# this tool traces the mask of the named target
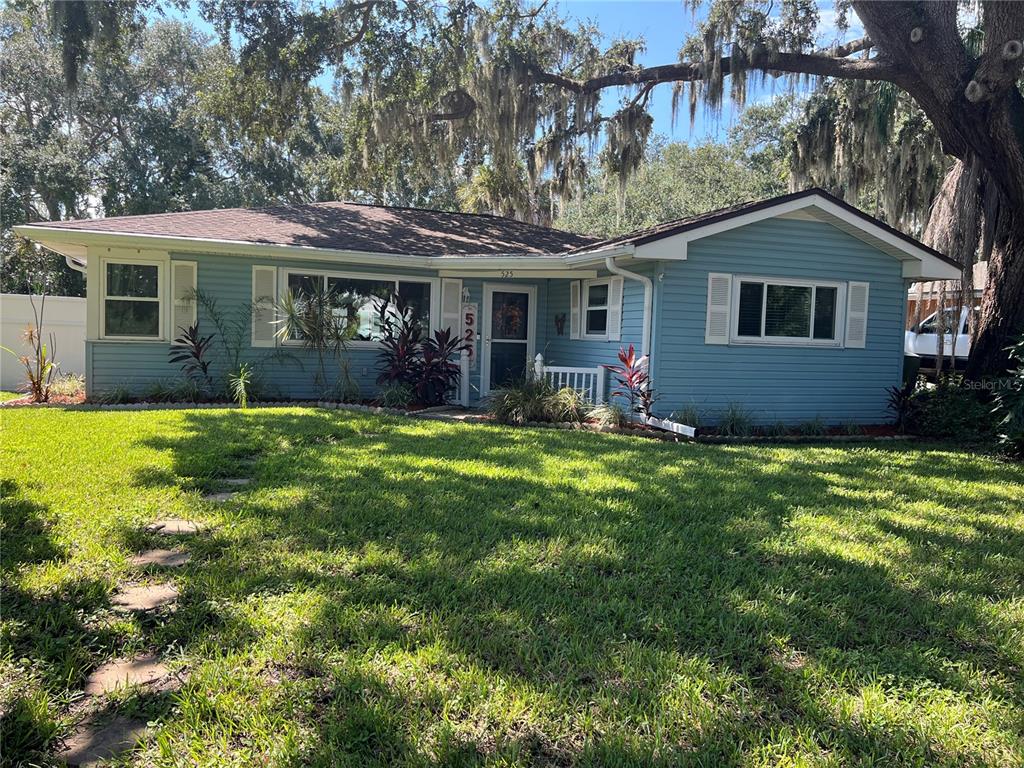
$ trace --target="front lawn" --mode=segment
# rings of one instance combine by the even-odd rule
[[[41,762],[70,734],[83,680],[108,659],[154,650],[189,679],[178,693],[117,692],[110,708],[156,723],[155,732],[127,761],[135,765],[745,765],[1021,766],[1024,758],[1024,468],[943,446],[797,447],[673,445],[608,435],[451,424],[296,408],[253,411],[71,412],[23,409],[1,412],[3,490],[1,708],[6,762]],[[180,542],[193,559],[167,576],[180,590],[177,611],[129,617],[110,608],[116,585],[140,578],[127,560],[142,549],[168,544],[142,528],[157,517],[192,517],[215,524],[210,531]],[[236,498],[217,505],[200,497],[223,477],[252,477]]]

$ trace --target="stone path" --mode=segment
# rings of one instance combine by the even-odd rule
[[[67,740],[65,747],[57,756],[69,765],[76,766],[91,766],[114,757],[134,747],[147,731],[146,723],[117,714],[111,719],[104,721],[97,716],[84,721],[72,737]]]
[[[188,535],[197,533],[203,530],[207,527],[204,523],[174,518],[170,518],[157,521],[145,528],[146,532],[151,532],[158,533],[162,535]]]
[[[153,566],[172,568],[179,567],[189,562],[191,558],[190,554],[181,550],[161,549],[152,549],[133,557],[129,563],[133,566],[141,568]]]
[[[177,600],[178,594],[177,588],[172,584],[164,584],[142,585],[123,587],[114,594],[111,600],[113,605],[127,610],[142,612],[173,604]]]
[[[95,669],[86,682],[84,692],[87,698],[83,705],[90,714],[79,725],[57,757],[72,766],[90,766],[118,756],[131,749],[148,734],[146,722],[119,715],[104,718],[101,707],[104,696],[120,688],[140,685],[154,691],[176,690],[180,685],[181,679],[174,676],[157,655],[152,653],[125,659],[113,660]],[[125,610],[143,612],[176,605],[179,589],[172,583],[139,585],[122,585],[111,598],[112,605]],[[183,550],[154,548],[132,557],[131,564],[137,568],[178,568],[189,562],[192,555]],[[146,532],[167,536],[187,536],[196,534],[208,528],[204,523],[176,518],[156,520],[145,528]],[[219,502],[233,498],[237,492],[226,491],[205,495],[204,500]],[[240,487],[250,484],[248,478],[229,478],[222,481],[225,486]]]

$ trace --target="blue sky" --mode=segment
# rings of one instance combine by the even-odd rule
[[[608,41],[624,37],[645,39],[646,49],[637,59],[642,66],[677,62],[680,47],[695,29],[698,21],[680,0],[556,0],[561,13],[571,19],[594,22]],[[687,107],[683,103],[674,125],[671,112],[671,84],[656,87],[652,95],[651,112],[654,119],[654,132],[675,140],[695,144],[722,139],[740,111],[730,103],[723,104],[722,114],[716,117],[698,110],[695,122],[691,128]],[[819,0],[821,43],[825,46],[837,39],[848,39],[864,33],[854,23],[847,34],[840,36],[835,27],[835,14],[832,0]],[[752,78],[748,95],[748,103],[769,99],[775,94],[785,92],[785,82],[768,80],[764,86],[755,86]],[[184,17],[211,35],[213,30],[200,19],[194,7]],[[605,96],[605,107],[614,110],[622,95],[609,92]],[[322,86],[329,89],[331,85],[331,75],[324,74]],[[178,12],[168,11],[169,16],[179,16]]]

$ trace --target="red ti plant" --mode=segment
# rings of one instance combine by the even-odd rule
[[[650,416],[655,398],[653,391],[649,385],[649,376],[648,372],[649,356],[637,357],[632,343],[627,350],[621,346],[618,355],[620,365],[607,365],[603,366],[615,376],[618,387],[612,394],[626,399],[629,412],[638,414],[645,418]]]

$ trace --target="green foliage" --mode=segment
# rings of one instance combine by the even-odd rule
[[[344,305],[344,299],[321,281],[316,281],[299,292],[287,291],[276,307],[278,329],[276,335],[280,341],[299,340],[303,347],[313,351],[317,355],[318,367],[313,381],[323,394],[329,395],[331,390],[327,374],[327,362],[330,358],[339,366],[347,343],[354,335],[357,329],[351,312],[339,311]]]
[[[556,389],[548,380],[530,377],[494,391],[488,398],[488,412],[500,423],[518,425],[534,422],[546,422],[557,423],[568,422],[579,423],[586,419],[590,411],[588,403],[580,393],[570,388]]]
[[[1024,336],[1009,349],[1010,360],[1016,365],[1005,380],[1000,381],[994,401],[994,413],[998,420],[997,431],[999,442],[1002,448],[1013,456],[1024,458]]]
[[[922,387],[914,393],[907,422],[908,431],[922,436],[949,438],[966,442],[992,440],[995,434],[995,420],[990,406],[983,402],[981,391],[963,385],[958,377],[944,376],[935,387]]]
[[[751,412],[745,406],[738,402],[730,402],[718,418],[718,433],[724,436],[741,437],[746,437],[753,434],[753,418]]]
[[[674,421],[696,428],[700,426],[702,419],[702,412],[694,402],[690,402],[677,412],[671,417]]]
[[[213,389],[213,380],[210,370],[209,352],[215,335],[203,336],[200,332],[198,322],[180,330],[181,332],[169,350],[169,362],[180,364],[182,372],[191,380],[198,385]]]
[[[131,399],[130,390],[126,384],[118,384],[108,389],[93,393],[90,399],[95,403],[108,405],[113,404],[121,404],[128,403]]]
[[[760,430],[762,434],[768,437],[783,437],[789,435],[791,431],[789,426],[785,422],[779,421],[775,421]]]
[[[7,352],[19,362],[25,371],[25,387],[33,402],[42,403],[49,400],[51,386],[59,374],[59,362],[55,360],[56,348],[56,337],[51,333],[46,340],[45,332],[45,312],[46,294],[39,296],[30,295],[29,301],[33,314],[33,320],[24,330],[22,336],[23,347],[27,347],[27,352],[21,350],[17,351],[0,345],[0,351]]]
[[[229,390],[233,401],[243,409],[248,408],[249,392],[254,380],[254,368],[249,364],[242,364],[237,370],[229,374],[228,378]]]
[[[588,420],[602,427],[621,428],[628,423],[628,419],[625,409],[616,404],[606,403],[593,407],[587,415]]]
[[[85,377],[79,374],[67,373],[56,377],[51,385],[50,390],[51,396],[55,396],[71,398],[77,397],[83,394],[85,390]]]
[[[394,382],[381,387],[379,395],[379,402],[384,407],[405,409],[414,403],[416,398],[413,388],[408,384]]]
[[[828,431],[827,426],[821,417],[814,417],[816,418],[798,424],[796,430],[798,434],[802,436],[817,437],[825,436]]]

